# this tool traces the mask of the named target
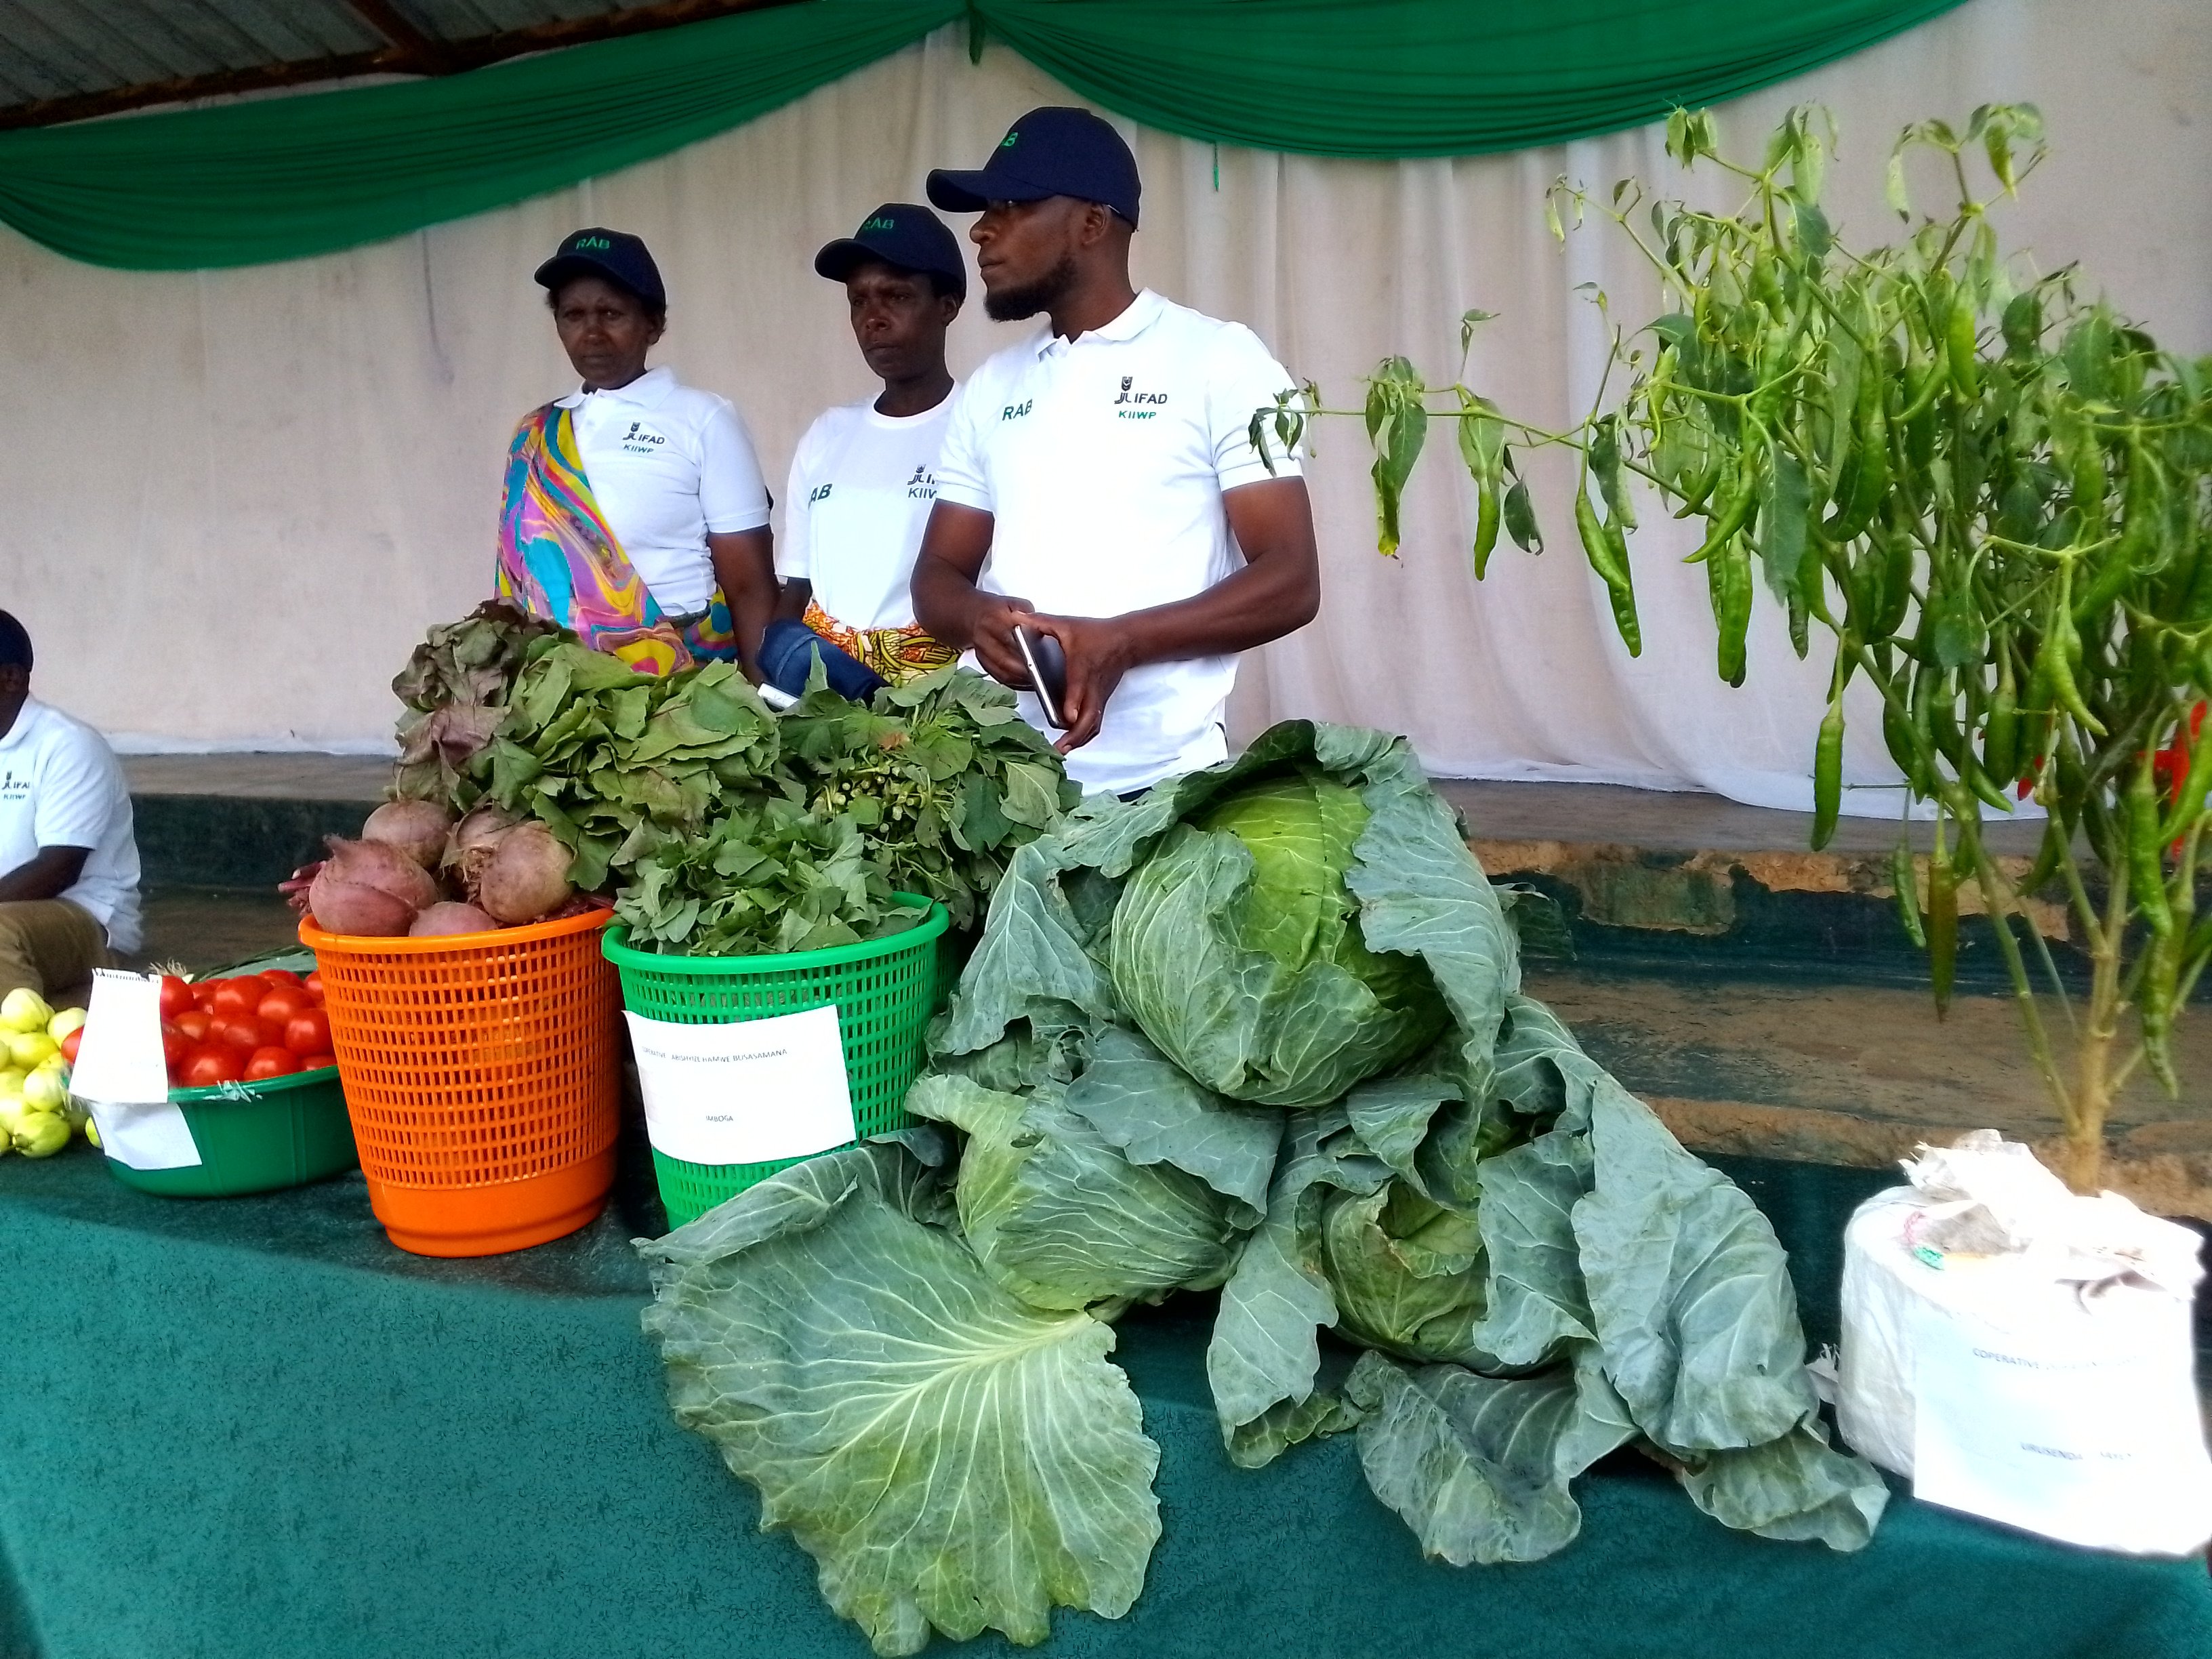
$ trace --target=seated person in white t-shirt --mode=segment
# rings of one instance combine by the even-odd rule
[[[664,672],[702,659],[739,659],[755,679],[757,648],[775,604],[769,500],[749,433],[728,398],[680,385],[672,368],[645,366],[665,327],[668,302],[659,270],[640,238],[592,227],[573,234],[538,270],[564,350],[582,383],[577,391],[526,416],[509,445],[498,546],[498,592],[647,672]]]
[[[831,687],[854,698],[949,664],[958,655],[915,625],[909,579],[937,490],[934,467],[957,386],[945,362],[945,333],[966,295],[966,273],[959,242],[927,208],[896,202],[878,207],[851,237],[830,242],[815,257],[817,274],[842,283],[860,353],[883,387],[874,398],[824,411],[801,438],[791,470],[776,563],[784,585],[776,617],[763,648],[763,678],[793,695],[803,691],[814,659],[822,657]]]
[[[0,611],[0,994],[27,986],[58,1006],[82,1006],[89,998],[92,970],[110,964],[110,951],[131,951],[139,943],[138,862],[131,802],[119,765],[105,740],[94,730],[28,696],[33,652],[27,632],[15,617]]]
[[[1310,503],[1296,458],[1277,455],[1273,474],[1248,437],[1252,417],[1293,382],[1249,328],[1206,317],[1130,284],[1129,253],[1140,190],[1133,156],[1112,126],[1085,110],[1044,107],[1020,118],[979,172],[933,172],[927,194],[939,208],[982,214],[972,230],[988,315],[1002,322],[1048,314],[1050,326],[994,356],[961,389],[938,464],[939,494],[915,568],[912,593],[921,624],[1011,686],[1030,684],[1013,629],[1056,638],[1066,659],[1061,753],[1086,790],[1127,793],[1225,758],[1223,711],[1240,653],[1294,631],[1317,614],[1321,590]],[[1050,725],[1037,698],[1024,693],[1024,716],[1044,730]]]

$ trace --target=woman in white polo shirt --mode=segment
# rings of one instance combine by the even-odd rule
[[[749,434],[727,398],[680,385],[669,368],[646,369],[647,355],[665,331],[667,300],[657,266],[638,237],[593,227],[574,233],[534,276],[547,292],[562,345],[582,382],[578,391],[525,416],[510,443],[498,546],[498,592],[646,672],[665,673],[702,659],[738,659],[756,679],[758,646],[776,601],[768,495]]]
[[[816,657],[822,658],[831,688],[854,698],[952,663],[958,654],[916,625],[910,591],[912,569],[937,493],[935,465],[957,386],[945,361],[946,332],[966,296],[966,269],[957,238],[928,208],[891,202],[876,208],[853,236],[830,242],[815,257],[816,273],[843,285],[855,342],[882,389],[871,398],[829,410],[817,417],[799,442],[790,473],[776,566],[785,587],[763,652],[763,677],[789,692],[802,692]]]

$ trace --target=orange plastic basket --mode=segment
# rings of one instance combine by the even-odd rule
[[[599,947],[611,910],[488,933],[419,939],[333,935],[303,921],[299,937],[316,956],[339,1071],[374,1211],[396,1246],[422,1255],[475,1256],[520,1249],[575,1231],[599,1214],[612,1182],[618,1117],[619,979]]]

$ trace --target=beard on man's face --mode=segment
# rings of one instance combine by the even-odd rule
[[[1064,253],[1060,262],[1042,276],[1017,288],[986,291],[984,307],[988,316],[996,321],[1024,320],[1047,311],[1073,289],[1078,278],[1078,270],[1072,255]]]

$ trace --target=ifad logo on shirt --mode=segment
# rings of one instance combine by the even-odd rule
[[[653,454],[658,447],[665,446],[667,441],[665,436],[643,426],[641,422],[633,421],[620,442],[624,453],[642,455]]]
[[[1168,402],[1168,395],[1163,392],[1137,391],[1133,389],[1133,376],[1121,377],[1120,393],[1115,401],[1119,419],[1140,420],[1153,418],[1158,409]]]
[[[906,490],[909,499],[934,501],[938,493],[937,481],[928,469],[927,464],[918,465],[913,476],[907,483]]]

